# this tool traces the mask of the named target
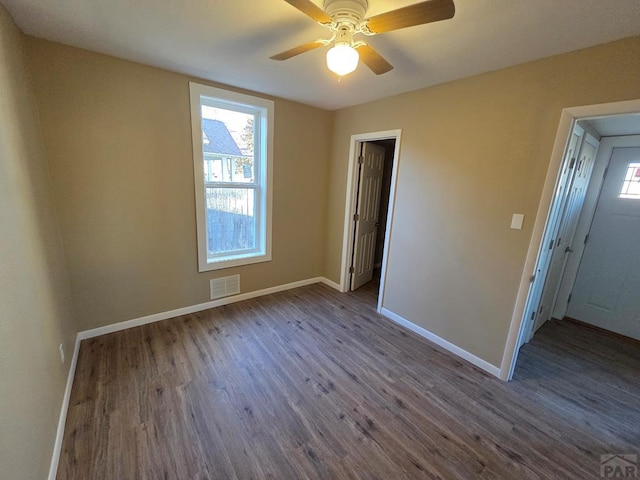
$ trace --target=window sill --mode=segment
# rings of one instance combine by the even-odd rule
[[[253,252],[251,253],[226,257],[218,260],[207,260],[207,264],[199,263],[199,272],[211,271],[246,265],[271,261],[271,253]]]

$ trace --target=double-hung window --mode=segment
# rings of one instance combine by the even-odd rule
[[[191,108],[193,141],[199,272],[271,260],[271,191],[273,120],[273,101],[193,83],[190,83]]]

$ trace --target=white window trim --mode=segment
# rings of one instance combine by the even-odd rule
[[[271,261],[272,219],[272,194],[274,107],[274,101],[190,82],[189,84],[190,94],[193,152],[197,237],[198,265],[200,272],[208,271],[262,262]],[[205,193],[202,146],[201,96],[212,97],[218,105],[227,103],[230,109],[242,111],[242,107],[246,105],[259,108],[262,112],[261,124],[266,125],[266,136],[264,127],[260,129],[260,149],[261,155],[266,155],[266,162],[262,162],[258,173],[261,177],[262,195],[258,202],[259,214],[259,221],[263,223],[264,233],[263,245],[256,251],[234,255],[229,255],[219,260],[210,261],[207,254]]]

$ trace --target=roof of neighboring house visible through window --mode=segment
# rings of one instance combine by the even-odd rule
[[[205,153],[209,153],[234,156],[243,156],[242,152],[234,140],[225,124],[221,121],[217,120],[202,118],[202,129],[205,137],[203,143],[203,148]]]

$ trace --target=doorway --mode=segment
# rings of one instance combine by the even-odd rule
[[[565,318],[572,310],[572,292],[582,269],[581,265],[592,223],[611,154],[615,147],[634,141],[632,133],[640,133],[640,100],[610,104],[570,108],[563,111],[553,155],[535,225],[524,274],[522,280],[501,368],[501,379],[510,380],[513,374],[520,346],[530,340],[537,330],[550,318]],[[580,162],[592,163],[590,170],[583,165],[578,168]],[[593,156],[599,148],[593,160],[583,158],[583,153]],[[580,150],[586,144],[586,150]]]
[[[363,287],[368,284],[379,285],[384,247],[384,242],[388,209],[395,139],[376,141],[368,141],[360,143],[358,161],[359,163],[355,210],[353,224],[354,234],[352,260],[351,259],[349,290],[353,291]]]
[[[558,186],[551,211],[560,210],[555,223],[551,215],[542,245],[549,243],[540,256],[536,272],[541,278],[535,279],[530,298],[530,316],[522,333],[520,344],[528,342],[547,321],[569,319],[640,340],[640,332],[636,319],[640,306],[640,298],[636,293],[640,285],[640,244],[637,240],[640,235],[640,135],[616,135],[630,131],[640,132],[640,116],[594,120],[586,119],[577,122],[571,135],[559,185],[563,183],[566,170],[571,172],[565,189]],[[608,127],[626,120],[625,130]],[[574,139],[582,135],[582,146],[573,148]]]
[[[345,212],[345,228],[340,291],[352,291],[360,288],[372,290],[377,301],[377,311],[382,308],[384,294],[387,254],[392,224],[396,177],[400,143],[400,130],[393,130],[352,136],[351,143]]]

